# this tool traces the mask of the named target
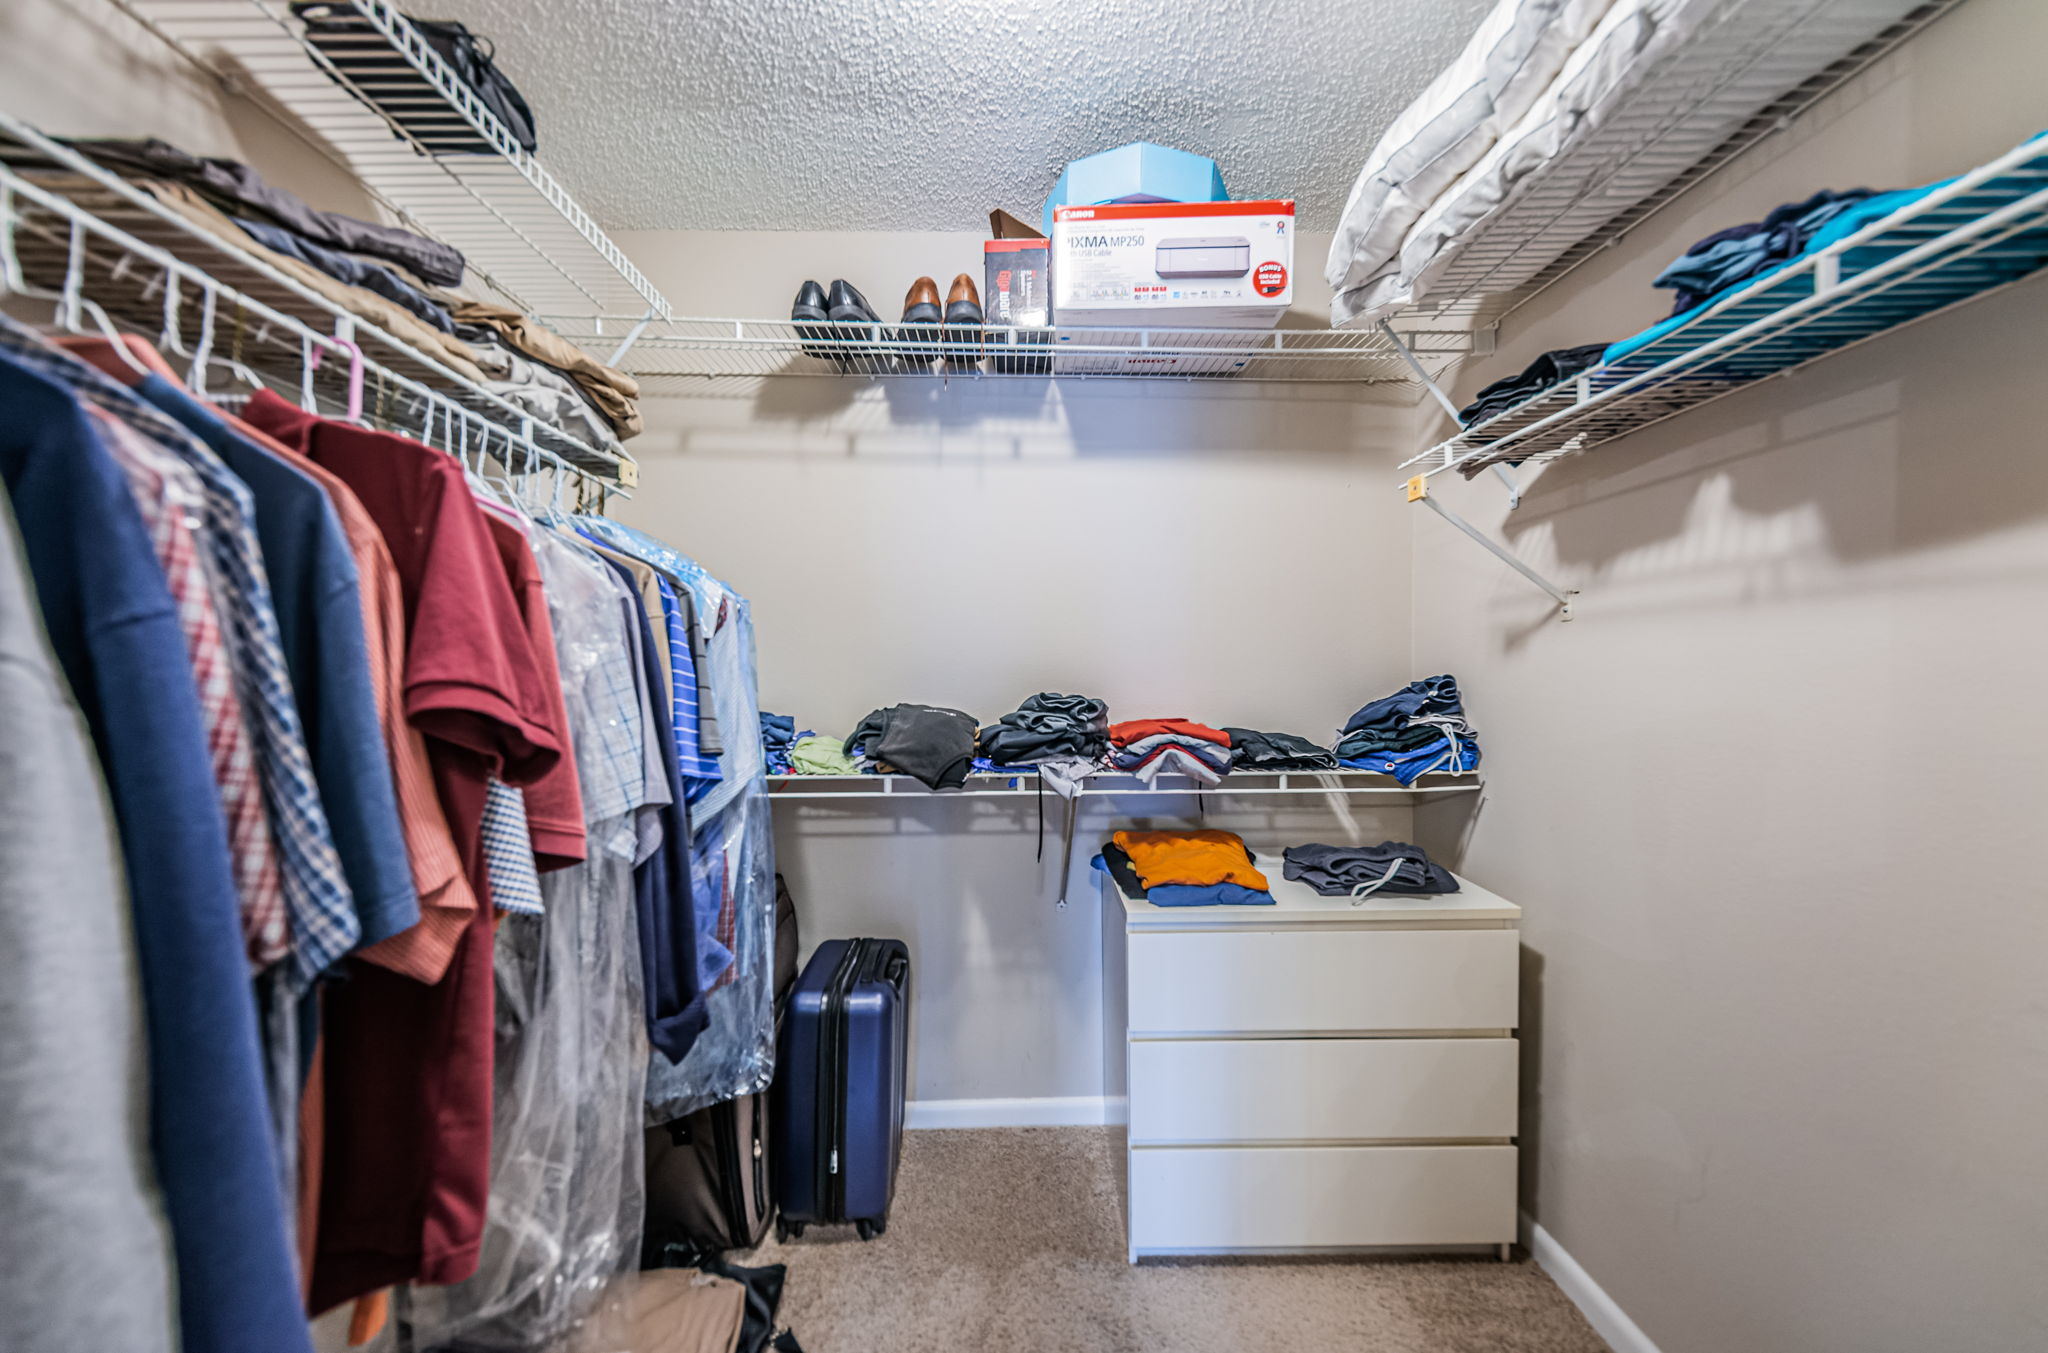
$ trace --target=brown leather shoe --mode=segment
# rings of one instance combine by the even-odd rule
[[[901,322],[906,324],[913,323],[938,323],[941,318],[940,294],[935,281],[930,276],[920,276],[912,285],[906,295]]]
[[[948,325],[961,324],[981,325],[984,315],[975,281],[970,274],[962,273],[954,278],[946,298],[945,321]]]

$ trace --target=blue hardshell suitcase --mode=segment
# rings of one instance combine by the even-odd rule
[[[894,1189],[905,1112],[910,954],[901,940],[867,938],[823,942],[812,956],[793,990],[781,1034],[774,1091],[774,1180],[780,1237],[800,1235],[809,1223],[854,1223],[864,1240],[884,1231]]]

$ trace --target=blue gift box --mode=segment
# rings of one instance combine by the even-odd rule
[[[1061,174],[1044,208],[1043,229],[1051,237],[1055,206],[1121,203],[1230,201],[1219,167],[1210,158],[1147,142],[1136,142],[1069,162]]]

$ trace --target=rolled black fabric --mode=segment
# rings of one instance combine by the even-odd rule
[[[1304,883],[1323,896],[1346,896],[1366,892],[1412,895],[1454,893],[1460,890],[1456,879],[1413,844],[1390,841],[1371,847],[1338,846],[1311,844],[1287,848],[1283,854],[1283,877]]]
[[[1236,769],[1281,771],[1335,769],[1338,764],[1332,752],[1302,737],[1288,733],[1267,732],[1226,726],[1223,731],[1231,736],[1232,764]]]
[[[1134,900],[1144,900],[1147,896],[1147,889],[1134,867],[1127,853],[1112,841],[1105,844],[1100,853],[1107,871],[1125,895]]]
[[[971,715],[949,708],[902,704],[871,712],[843,745],[848,756],[861,749],[870,760],[914,777],[931,789],[960,788],[969,772],[975,752],[975,721]]]
[[[1499,414],[1563,380],[1600,364],[1609,343],[1597,343],[1543,353],[1519,373],[1484,387],[1472,402],[1458,412],[1459,422],[1467,426]]]

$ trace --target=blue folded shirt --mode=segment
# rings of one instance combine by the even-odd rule
[[[1274,903],[1270,892],[1233,883],[1225,882],[1211,885],[1163,884],[1149,887],[1145,899],[1157,906],[1170,907],[1219,905],[1270,905]]]

